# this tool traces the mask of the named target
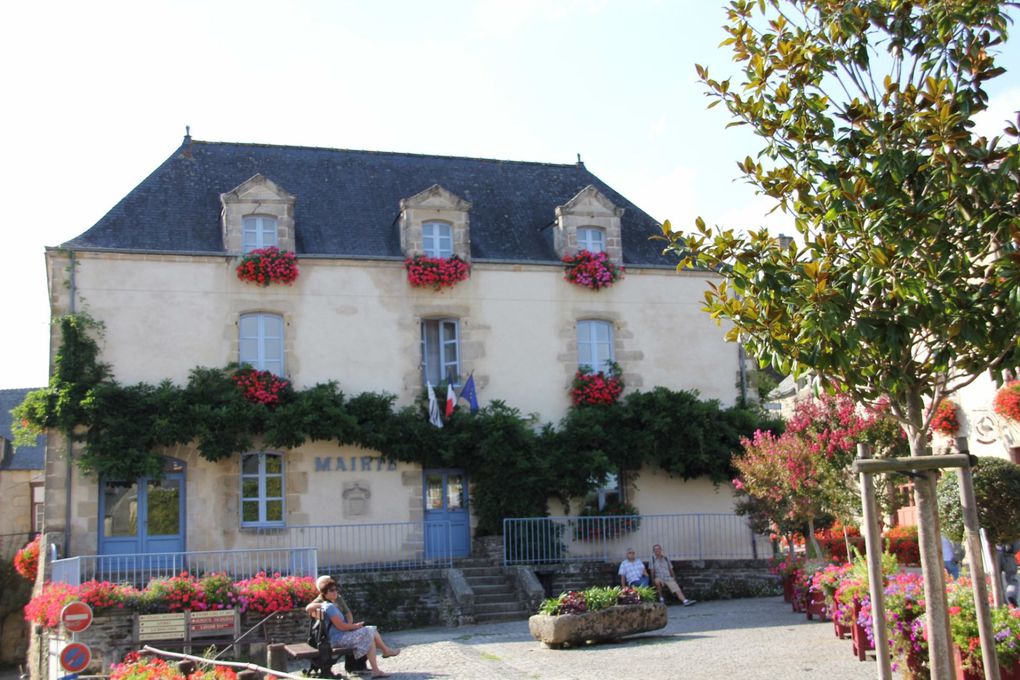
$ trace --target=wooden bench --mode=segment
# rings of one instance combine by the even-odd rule
[[[310,664],[306,674],[316,677],[337,677],[331,672],[332,667],[342,658],[355,655],[355,649],[350,647],[333,647],[329,667],[323,669],[319,659],[319,651],[305,642],[287,644],[279,643],[269,645],[269,666],[274,669],[281,670],[286,668],[286,659],[308,660]]]

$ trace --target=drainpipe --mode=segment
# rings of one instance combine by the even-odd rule
[[[64,557],[68,556],[71,536],[71,522],[72,516],[71,512],[72,494],[72,456],[73,450],[71,438],[67,436],[66,446],[65,493],[65,511],[64,544],[63,549]],[[69,314],[76,314],[76,268],[75,253],[72,249],[69,253],[70,270],[69,275]]]
[[[746,356],[744,348],[742,343],[738,342],[738,354],[740,389],[740,394],[741,406],[748,407],[747,396]]]

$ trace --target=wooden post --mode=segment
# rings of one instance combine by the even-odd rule
[[[969,465],[958,469],[959,490],[968,551],[971,556],[971,578],[978,624],[984,674],[985,680],[1000,680],[999,668],[989,608],[984,569],[981,558],[981,544],[978,526],[978,517],[971,469]],[[959,437],[957,441],[957,447],[962,454],[969,450],[966,437]],[[997,569],[992,580],[998,579]],[[995,569],[994,561],[991,568]]]
[[[860,472],[860,480],[865,531],[866,556],[868,568],[872,620],[879,680],[892,680],[892,673],[885,617],[884,594],[884,581],[881,560],[883,549],[881,536],[878,523],[878,512],[872,475],[867,472]],[[871,457],[870,444],[858,443],[858,458],[867,459]]]
[[[267,665],[270,669],[287,672],[287,657],[285,649],[285,644],[281,643],[270,643],[267,649]]]

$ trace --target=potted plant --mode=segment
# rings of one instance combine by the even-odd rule
[[[891,577],[884,593],[885,613],[889,638],[889,647],[894,661],[893,670],[902,669],[908,677],[920,679],[926,677],[928,652],[925,630],[925,606],[923,586],[923,579],[920,574],[903,572]]]
[[[529,618],[529,629],[533,637],[552,648],[609,640],[662,628],[667,624],[667,614],[665,605],[658,602],[655,588],[643,586],[622,588],[618,586],[608,587],[593,587],[583,591],[571,591],[543,601],[537,614]]]
[[[35,581],[38,569],[41,535],[36,536],[14,555],[13,565],[16,571],[22,576],[30,581]]]
[[[960,680],[981,680],[984,676],[981,650],[976,611],[969,578],[961,578],[947,587],[951,634],[954,647],[954,657],[957,675]],[[1020,610],[1000,607],[991,609],[993,636],[1000,669],[1000,677],[1004,680],[1020,678]]]
[[[621,370],[618,364],[613,362],[603,371],[593,371],[589,366],[582,366],[576,373],[570,389],[570,395],[573,406],[587,406],[610,405],[618,400],[624,388],[624,384],[620,376]]]
[[[936,432],[944,436],[952,437],[959,431],[960,427],[957,415],[957,407],[955,403],[948,399],[943,399],[937,406],[930,425],[932,431]]]
[[[409,284],[413,287],[431,287],[438,291],[445,287],[451,287],[468,278],[470,271],[470,265],[455,255],[449,258],[431,257],[419,254],[407,258],[404,263]]]
[[[245,399],[253,403],[261,404],[270,407],[275,407],[291,390],[289,381],[281,378],[269,371],[261,371],[248,367],[237,370],[231,378]]]
[[[291,284],[297,277],[299,273],[296,256],[292,251],[282,251],[276,247],[268,247],[260,249],[254,249],[243,256],[236,268],[236,273],[239,280],[253,283],[265,287],[273,283],[285,285]]]
[[[1020,423],[1020,380],[1014,380],[1008,382],[996,393],[993,404],[994,411],[999,415],[1012,421]]]
[[[562,258],[565,268],[564,280],[574,284],[594,290],[610,287],[623,276],[623,267],[616,265],[609,260],[606,252],[593,253],[587,250],[581,250],[575,254],[566,256]]]

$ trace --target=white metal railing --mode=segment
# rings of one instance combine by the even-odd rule
[[[197,576],[213,573],[225,573],[238,580],[252,577],[260,572],[299,576],[315,576],[319,573],[316,549],[308,546],[282,549],[266,548],[217,551],[196,551],[138,554],[77,556],[53,561],[50,580],[75,585],[91,580],[122,582],[145,585],[152,579],[174,576],[184,572]]]
[[[325,573],[362,570],[436,568],[452,566],[452,549],[451,526],[449,522],[428,522],[420,521],[337,525],[306,525],[259,529],[257,533],[259,547],[287,548],[297,545],[310,545],[317,549],[319,563]]]
[[[741,559],[771,558],[773,550],[770,538],[753,533],[744,516],[720,513],[691,513],[662,515],[574,516],[519,518],[503,519],[504,564],[533,564],[580,561],[597,562],[615,562],[623,559],[627,548],[635,547],[640,557],[648,559],[655,543],[662,545],[664,553],[674,560]]]

